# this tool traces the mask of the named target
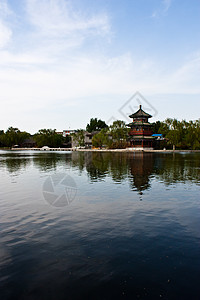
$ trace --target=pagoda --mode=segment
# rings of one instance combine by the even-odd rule
[[[147,149],[148,147],[149,150],[153,149],[153,144],[154,138],[152,137],[153,131],[152,133],[151,125],[148,120],[148,119],[152,117],[151,115],[147,113],[142,110],[142,106],[140,105],[138,111],[129,116],[129,117],[133,119],[133,121],[127,125],[127,126],[131,128],[129,134],[130,145],[131,149],[136,150],[140,150]]]

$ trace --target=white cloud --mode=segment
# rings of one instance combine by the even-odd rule
[[[0,0],[0,16],[3,17],[7,16],[13,13],[12,12],[10,9],[6,0]]]
[[[8,24],[7,24],[6,20],[8,16],[12,14],[12,12],[9,8],[6,0],[0,0],[0,49],[4,48],[8,45],[11,40],[12,35],[12,31]]]
[[[11,38],[12,34],[12,32],[0,19],[0,49],[6,47],[9,42]]]
[[[0,71],[1,91],[8,103],[12,105],[15,103],[21,103],[20,110],[43,107],[65,100],[65,106],[71,106],[78,99],[96,97],[101,94],[114,95],[131,93],[137,89],[146,93],[164,93],[168,94],[173,93],[200,93],[200,88],[197,80],[195,81],[193,77],[199,78],[199,72],[200,59],[196,58],[186,63],[177,70],[173,70],[167,74],[162,70],[156,62],[150,61],[134,61],[130,54],[127,54],[113,58],[99,57],[75,57],[70,61],[65,62],[61,65],[53,66],[48,69],[36,68],[15,68],[11,67]],[[25,65],[25,57],[22,56],[23,62]],[[28,62],[30,57],[27,57]]]
[[[200,93],[200,87],[197,79],[200,77],[200,57],[199,53],[185,62],[177,69],[172,69],[166,73],[163,65],[161,66],[159,61],[153,61],[151,57],[139,60],[130,52],[120,54],[113,57],[113,52],[104,56],[101,51],[93,51],[93,47],[101,38],[109,37],[110,31],[109,16],[105,14],[97,14],[89,17],[80,12],[74,12],[72,5],[68,2],[61,0],[27,0],[26,14],[26,23],[31,24],[31,28],[20,35],[20,44],[17,40],[18,36],[13,34],[5,17],[9,10],[4,9],[4,17],[0,15],[0,60],[0,76],[1,92],[0,96],[2,120],[9,126],[12,122],[7,119],[8,114],[13,121],[17,118],[28,122],[37,119],[37,114],[33,117],[33,112],[38,112],[51,111],[52,116],[57,109],[58,115],[73,107],[76,114],[81,108],[86,107],[89,115],[92,106],[98,105],[98,100],[101,95],[105,95],[110,99],[116,98],[120,95],[129,95],[138,90],[146,94],[163,93],[167,94],[174,93]],[[84,41],[90,38],[90,44],[84,52]],[[169,9],[170,2],[165,1],[165,9]],[[103,38],[104,44],[109,41]],[[11,43],[13,47],[6,47]],[[104,106],[101,111],[106,111]],[[48,121],[51,125],[52,118]],[[68,118],[74,117],[68,114]],[[43,115],[44,121],[47,116]]]
[[[105,102],[98,112],[104,115],[111,114],[121,106],[115,99],[119,99],[120,94],[123,101],[139,89],[143,95],[163,94],[167,95],[174,94],[188,94],[192,95],[200,93],[200,89],[198,79],[200,75],[199,67],[200,63],[199,57],[194,58],[185,63],[176,70],[172,70],[166,74],[161,68],[157,62],[149,61],[137,61],[128,53],[121,56],[109,58],[103,57],[73,56],[71,60],[66,61],[62,64],[50,66],[48,69],[35,66],[31,68],[27,67],[25,57],[21,57],[19,60],[20,67],[13,67],[12,63],[9,67],[0,69],[1,94],[0,96],[1,110],[2,116],[1,121],[8,126],[12,123],[10,120],[21,120],[21,124],[31,124],[37,128],[48,126],[64,128],[67,125],[62,125],[63,120],[61,121],[59,116],[63,115],[64,110],[66,113],[66,120],[71,120],[73,126],[81,127],[80,122],[86,122],[85,118],[90,118],[93,110],[96,114],[96,107],[101,106],[99,98],[110,99],[114,106],[106,111],[104,105],[109,106],[110,104]],[[41,124],[38,114],[43,118],[44,125]],[[77,116],[82,114],[81,120],[74,120]],[[5,118],[9,115],[10,119]],[[46,114],[50,114],[49,118]],[[22,128],[26,129],[26,125]],[[28,63],[30,58],[27,58]]]
[[[169,9],[171,5],[172,1],[173,0],[163,0],[164,12],[166,13]]]
[[[88,30],[90,31],[94,30],[97,34],[107,34],[109,31],[109,21],[107,15],[103,14],[96,15],[92,16],[84,16],[80,13],[75,12],[69,2],[62,0],[27,0],[27,12],[30,20],[34,26],[38,28],[43,35],[60,37],[65,37],[73,32],[84,32]]]
[[[174,72],[171,77],[171,82],[175,90],[179,89],[181,92],[181,90],[186,93],[192,93],[190,94],[200,93],[199,79],[200,77],[200,54],[196,54],[194,57],[184,63],[181,67],[174,71]]]
[[[151,13],[151,18],[157,18],[157,17],[166,15],[171,6],[172,2],[172,0],[163,0],[160,7],[153,11],[152,15]]]

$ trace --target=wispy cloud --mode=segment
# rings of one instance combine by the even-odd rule
[[[0,3],[0,15],[1,17],[5,17],[11,14],[12,12],[9,7],[7,0],[1,0]]]
[[[0,0],[0,49],[4,49],[0,53],[0,65],[15,64],[12,66],[28,65],[30,68],[30,64],[37,65],[41,64],[58,62],[58,59],[66,60],[66,57],[73,56],[74,49],[79,49],[87,39],[93,39],[94,41],[99,38],[110,38],[110,21],[108,15],[105,13],[99,13],[87,15],[85,12],[74,10],[72,2],[63,0],[24,0],[25,6],[25,16],[26,24],[20,24],[20,20],[17,16],[17,22],[16,27],[19,26],[20,31],[23,27],[23,36],[19,34],[19,30],[16,34],[12,34],[12,29],[16,30],[18,29],[13,27],[13,17],[11,23],[7,17],[12,14],[14,15],[6,0]],[[10,42],[13,42],[11,50],[10,52],[7,47]],[[65,55],[65,57],[60,57],[61,55]],[[28,25],[28,30],[25,29]],[[16,49],[18,51],[11,51]]]
[[[1,0],[0,3],[0,49],[1,49],[7,46],[10,40],[12,35],[12,31],[6,23],[6,20],[7,16],[11,14],[11,10],[9,8],[6,0]]]
[[[172,1],[173,0],[163,0],[163,5],[164,9],[163,10],[165,14],[169,9],[171,5]]]
[[[27,0],[26,4],[26,8],[29,19],[32,24],[37,28],[38,28],[43,35],[61,37],[66,37],[74,32],[78,32],[95,31],[96,34],[107,34],[109,31],[109,22],[107,14],[101,14],[90,16],[85,16],[80,12],[74,11],[72,6],[69,2],[62,0]]]
[[[172,0],[163,0],[160,6],[161,7],[159,7],[153,11],[152,16],[151,14],[151,18],[155,18],[166,15],[171,6],[172,2]]]
[[[12,32],[9,27],[7,27],[1,20],[0,22],[0,49],[4,48],[9,42],[11,38],[12,34]]]
[[[17,17],[17,30],[10,21],[11,11],[6,1],[0,1],[0,74],[1,92],[0,96],[2,121],[9,126],[10,120],[24,120],[24,124],[34,123],[38,115],[33,116],[33,112],[40,112],[42,119],[46,120],[46,109],[53,115],[56,108],[58,118],[49,118],[49,126],[58,126],[52,125],[52,119],[55,123],[61,121],[60,114],[74,106],[75,114],[83,109],[87,110],[89,116],[91,107],[98,105],[99,94],[114,99],[120,95],[131,95],[133,91],[139,90],[144,94],[155,93],[200,93],[200,87],[198,81],[200,74],[200,58],[199,53],[184,62],[180,62],[178,67],[167,68],[164,62],[151,58],[151,54],[144,58],[134,57],[134,51],[127,46],[127,52],[117,51],[107,43],[112,31],[110,18],[108,13],[101,13],[91,14],[73,9],[73,2],[61,0],[25,0],[26,6],[23,12],[16,11]],[[162,1],[162,14],[169,10],[171,1]],[[100,51],[97,46],[102,43],[107,51]],[[20,23],[20,12],[25,15]],[[73,114],[68,113],[68,118],[74,119]],[[155,11],[155,17],[161,12]],[[83,100],[85,105],[79,105]],[[102,108],[102,114],[106,110]],[[123,41],[123,36],[120,41]]]

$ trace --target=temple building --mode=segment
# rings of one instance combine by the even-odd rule
[[[140,104],[139,110],[131,115],[129,117],[133,119],[133,121],[127,125],[127,126],[131,128],[129,134],[130,145],[131,149],[136,150],[143,150],[144,148],[149,150],[153,149],[153,145],[154,137],[152,137],[153,131],[152,133],[151,125],[148,120],[148,119],[152,117],[151,115],[147,113],[142,110],[142,106]]]

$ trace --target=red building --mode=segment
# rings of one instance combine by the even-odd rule
[[[151,115],[147,113],[142,110],[142,106],[140,104],[139,110],[131,115],[129,117],[133,119],[133,121],[129,124],[128,125],[131,129],[129,133],[130,139],[130,147],[137,150],[141,150],[145,148],[152,149],[153,149],[153,143],[154,139],[152,136],[152,132],[151,125],[148,120],[148,119],[152,117]]]

